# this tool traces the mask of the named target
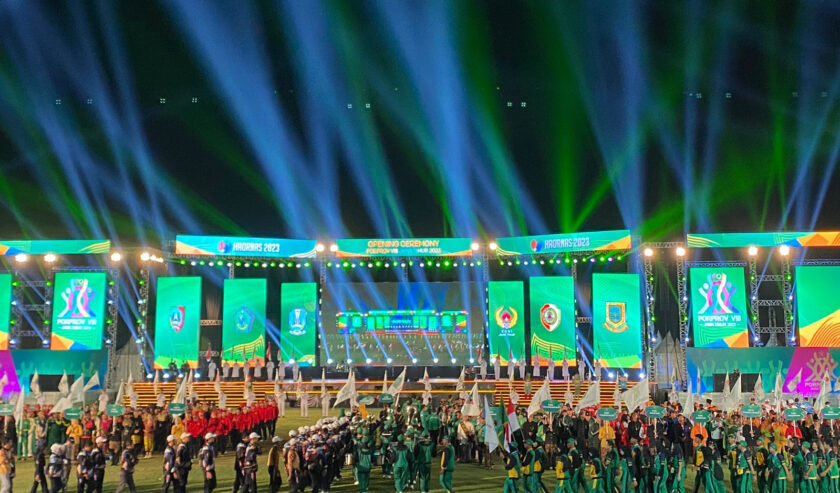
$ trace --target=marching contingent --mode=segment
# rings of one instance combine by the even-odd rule
[[[600,380],[590,382],[586,391],[567,392],[564,403],[552,399],[549,377],[532,396],[528,384],[522,397],[510,387],[497,404],[494,385],[489,401],[477,382],[467,392],[462,371],[454,396],[433,390],[428,374],[424,374],[422,399],[404,397],[405,371],[389,385],[386,378],[380,396],[359,395],[353,370],[335,397],[322,388],[322,417],[311,425],[290,430],[285,438],[274,432],[283,427],[287,396],[277,380],[274,393],[258,400],[253,394],[240,407],[229,409],[190,395],[188,377],[183,379],[174,400],[189,394],[180,415],[158,406],[128,407],[117,417],[97,403],[84,408],[79,416],[67,419],[62,405],[15,405],[14,414],[5,417],[0,452],[0,493],[12,491],[16,460],[35,459],[31,493],[65,493],[75,480],[76,493],[101,493],[108,464],[119,467],[117,493],[136,491],[134,474],[141,459],[162,455],[162,492],[182,493],[198,480],[207,493],[217,488],[217,456],[233,453],[233,493],[279,492],[285,485],[289,492],[329,492],[338,481],[353,482],[360,493],[371,491],[455,491],[456,469],[504,470],[504,493],[580,493],[685,493],[686,487],[713,493],[787,493],[840,493],[838,450],[840,443],[840,409],[828,405],[825,384],[816,400],[782,399],[778,377],[772,405],[759,384],[751,395],[741,395],[740,377],[730,391],[728,375],[721,403],[684,391],[657,405],[651,402],[647,379],[628,389],[616,387],[616,408],[601,405]],[[371,488],[371,473],[386,480],[390,486]],[[259,466],[267,467],[268,485],[260,484]],[[329,404],[340,408],[340,417],[328,417]]]

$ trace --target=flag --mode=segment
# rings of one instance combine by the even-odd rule
[[[50,412],[53,413],[58,413],[60,416],[66,410],[71,408],[72,404],[70,401],[69,397],[66,396],[59,399],[52,408]]]
[[[36,394],[40,394],[41,390],[40,391],[39,376],[37,370],[35,370],[30,383],[30,389],[31,393]]]
[[[98,371],[96,371],[93,376],[89,379],[87,383],[84,384],[83,390],[86,391],[90,390],[95,387],[100,386],[100,382],[99,378]]]
[[[481,412],[479,407],[478,392],[478,384],[476,383],[472,388],[461,409],[461,414],[465,416],[478,416]]]
[[[429,404],[432,398],[431,395],[431,385],[428,373],[427,368],[424,367],[424,374],[423,378],[424,388],[424,392],[422,398],[424,404]]]
[[[488,404],[486,394],[484,397],[485,427],[485,434],[484,441],[488,448],[489,453],[492,453],[495,449],[499,447],[499,442],[494,423],[492,410]]]
[[[723,388],[723,394],[724,402],[726,401],[730,394],[731,390],[729,374],[727,371]]]
[[[621,400],[626,403],[629,412],[631,413],[638,408],[643,407],[649,401],[649,382],[647,378],[643,379],[634,386],[621,394]]]
[[[336,399],[333,407],[336,407],[340,403],[346,400],[351,399],[356,395],[356,387],[354,371],[350,369],[348,374],[347,381],[343,387],[339,391],[336,396]]]
[[[575,407],[575,412],[578,413],[582,409],[588,407],[593,406],[598,404],[600,399],[600,383],[596,381],[596,382],[590,385],[587,391],[583,397]]]
[[[153,390],[156,397],[159,393],[160,374],[160,370],[155,370],[155,374],[153,382]],[[220,372],[217,371],[216,374],[217,379]]]
[[[511,435],[515,432],[520,429],[518,418],[516,414],[516,408],[512,402],[508,402],[506,411],[508,420],[508,425],[509,431]]]
[[[124,391],[125,383],[121,381],[115,400],[115,404],[122,405],[124,398]]]
[[[99,412],[104,413],[106,410],[108,403],[108,398],[107,394],[104,390],[104,389],[100,391],[99,406],[98,408]]]
[[[788,384],[786,389],[790,392],[795,393],[797,392],[797,388],[801,380],[802,372],[802,371],[801,367],[799,371],[796,375]]]
[[[22,423],[24,416],[24,408],[25,394],[23,389],[21,387],[21,391],[18,396],[13,415],[16,423]]]
[[[459,393],[459,398],[466,398],[467,395],[465,391],[465,367],[462,367],[462,369],[457,382],[455,391]]]
[[[552,398],[550,388],[549,376],[546,376],[544,382],[537,392],[533,395],[527,411],[529,417],[541,409],[542,401],[549,400]]]
[[[405,366],[402,372],[394,381],[388,388],[386,392],[387,393],[396,397],[403,389],[405,381],[406,373],[406,368]]]
[[[198,395],[195,388],[194,378],[194,374],[191,370],[190,372],[188,386],[189,396],[190,400],[198,399]]]
[[[84,399],[84,381],[83,376],[80,375],[78,379],[76,379],[70,388],[69,396],[71,403],[82,402]]]
[[[831,389],[831,384],[829,374],[827,371],[821,381],[820,391],[815,402],[814,407],[814,411],[818,413],[826,406],[827,402],[827,396]]]
[[[689,379],[687,386],[687,390],[684,401],[682,404],[682,415],[690,418],[694,410],[694,396],[692,390],[692,383]]]
[[[211,353],[211,345],[208,341],[208,346],[207,350],[205,354],[205,358],[206,362],[210,362],[212,358]]]
[[[777,371],[776,380],[774,388],[775,408],[777,414],[781,412],[781,408],[783,388],[783,383],[781,373],[781,371]]]
[[[321,389],[321,396],[323,397],[328,394],[327,393],[325,381],[325,368],[322,367]]]
[[[58,389],[59,393],[64,394],[69,393],[69,386],[68,377],[66,371],[64,371],[58,385]],[[2,390],[8,380],[5,374],[0,381],[0,392]]]
[[[382,394],[388,393],[389,386],[388,388],[388,373],[387,367],[384,372],[383,381]]]
[[[753,393],[755,396],[757,401],[762,402],[765,398],[765,394],[761,374],[759,374],[754,387]]]
[[[217,372],[215,377],[214,384],[214,389],[217,394],[219,394],[222,392],[221,385],[220,376],[220,372]]]
[[[133,385],[134,381],[133,377],[133,373],[130,371],[128,379],[126,382],[126,388],[125,390],[129,397],[131,397],[135,392],[134,386]]]
[[[740,375],[738,379],[735,383],[728,396],[724,400],[724,411],[728,412],[732,411],[737,410],[740,404],[742,399],[741,386],[741,378]]]
[[[171,402],[174,403],[186,404],[187,392],[187,387],[188,377],[184,376],[181,381],[176,393]]]

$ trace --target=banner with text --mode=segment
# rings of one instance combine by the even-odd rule
[[[103,339],[103,329],[106,317],[105,304],[107,279],[105,272],[60,272],[55,275],[54,284],[54,294],[52,303],[51,340],[50,348],[54,350],[101,350]]]
[[[473,252],[471,248],[472,240],[468,238],[418,238],[414,239],[342,239],[335,241],[338,248],[336,253],[337,257],[388,257],[392,256],[417,257],[471,256]]]
[[[641,368],[642,345],[640,283],[639,274],[594,273],[592,282],[593,298],[593,333],[595,357],[600,357],[602,368]]]
[[[317,314],[318,307],[317,298],[317,283],[281,283],[281,320],[280,345],[284,361],[294,359],[302,366],[315,366]]]
[[[577,233],[497,238],[497,255],[523,255],[594,251],[628,250],[632,248],[632,242],[629,230],[616,230],[612,231],[586,232]]]
[[[12,275],[8,273],[0,273],[0,350],[9,350],[9,339],[11,316],[12,288]]]
[[[265,327],[266,317],[267,279],[225,279],[223,295],[222,358],[223,362],[242,365],[255,357],[257,362],[265,363],[266,333]]]
[[[690,271],[691,302],[695,347],[721,347],[743,348],[749,346],[747,300],[745,285],[745,273],[743,267],[692,267]]]
[[[45,254],[50,253],[59,255],[78,254],[100,254],[110,252],[111,246],[110,240],[16,240],[9,241],[5,240],[0,240],[0,255],[9,256],[13,256],[19,254]]]
[[[489,317],[488,337],[491,357],[499,357],[503,366],[511,358],[518,360],[525,357],[525,344],[524,293],[522,281],[490,281],[488,285]]]
[[[837,287],[840,282],[840,266],[796,266],[795,277],[797,312],[799,332],[799,345],[805,347],[840,347],[840,299],[837,295]]]
[[[260,238],[241,237],[176,235],[175,253],[179,255],[245,257],[291,258],[312,257],[316,256],[316,240]]]
[[[840,247],[840,231],[824,231],[822,232],[774,232],[690,234],[686,235],[686,243],[689,248],[745,248],[750,246],[761,247],[774,247],[785,245],[792,247]]]
[[[185,361],[191,368],[197,368],[199,347],[198,349],[201,309],[201,277],[161,277],[157,279],[155,331],[155,354],[154,365],[156,369],[166,369],[173,362],[179,369]]]
[[[529,282],[529,292],[531,339],[531,358],[538,357],[541,363],[547,364],[549,358],[561,363],[565,356],[573,367],[576,363],[575,336],[575,320],[574,281],[571,276],[562,276],[548,277],[530,277]]]

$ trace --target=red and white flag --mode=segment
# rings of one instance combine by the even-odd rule
[[[206,352],[205,355],[205,360],[209,363],[211,360],[211,347],[210,343],[208,343],[208,347]]]

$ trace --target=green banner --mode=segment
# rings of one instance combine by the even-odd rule
[[[691,302],[695,347],[749,347],[747,301],[744,267],[695,267],[690,269],[690,282]]]
[[[317,283],[282,283],[281,288],[281,316],[280,347],[285,361],[296,360],[300,366],[315,366],[316,343],[317,311],[318,307],[317,298]]]
[[[642,347],[641,342],[642,333],[641,329],[640,286],[639,275],[633,274],[595,273],[592,280],[593,298],[593,327],[594,353],[601,361],[602,368],[641,368]]]
[[[50,253],[59,255],[78,254],[99,254],[111,252],[111,242],[108,240],[20,240],[8,241],[0,240],[0,255],[11,256],[19,254],[45,254]]]
[[[0,350],[4,351],[9,349],[9,339],[11,316],[12,288],[12,275],[8,273],[0,273]]]
[[[549,358],[561,363],[566,356],[571,366],[576,365],[575,336],[575,324],[574,279],[569,276],[559,276],[557,277],[533,277],[529,278],[531,345],[531,358],[538,357],[546,365]]]
[[[689,248],[745,248],[750,246],[761,247],[775,247],[783,245],[794,247],[835,247],[840,246],[840,231],[823,231],[821,232],[780,232],[732,233],[688,234],[686,243]]]
[[[796,293],[797,313],[799,332],[799,345],[805,347],[840,347],[840,298],[834,295],[840,282],[840,266],[797,266],[795,271],[796,281]]]
[[[490,281],[488,285],[489,317],[488,337],[491,357],[496,356],[500,358],[503,365],[511,358],[517,360],[525,357],[525,333],[523,281]]]
[[[156,369],[166,369],[173,361],[179,368],[186,361],[191,368],[197,368],[199,331],[201,312],[201,277],[161,277],[157,279],[155,331],[155,356],[154,365]]]
[[[472,240],[468,238],[418,238],[414,239],[342,239],[335,241],[338,248],[336,253],[337,257],[390,257],[394,256],[415,257],[471,256],[473,252],[471,248]]]
[[[222,334],[222,362],[241,364],[254,358],[261,362],[265,361],[266,337],[265,327],[266,313],[267,279],[224,279],[224,288],[223,319]]]
[[[175,251],[176,255],[243,257],[290,258],[311,257],[316,256],[316,240],[241,237],[176,235]]]
[[[585,232],[566,234],[560,234],[498,238],[496,255],[520,255],[545,254],[590,251],[604,251],[627,250],[632,249],[632,242],[629,230],[616,230],[612,231]]]
[[[102,348],[103,336],[103,329],[107,315],[105,308],[106,288],[106,274],[102,272],[60,272],[55,275],[52,308],[52,327],[50,348],[54,350],[97,350]]]

